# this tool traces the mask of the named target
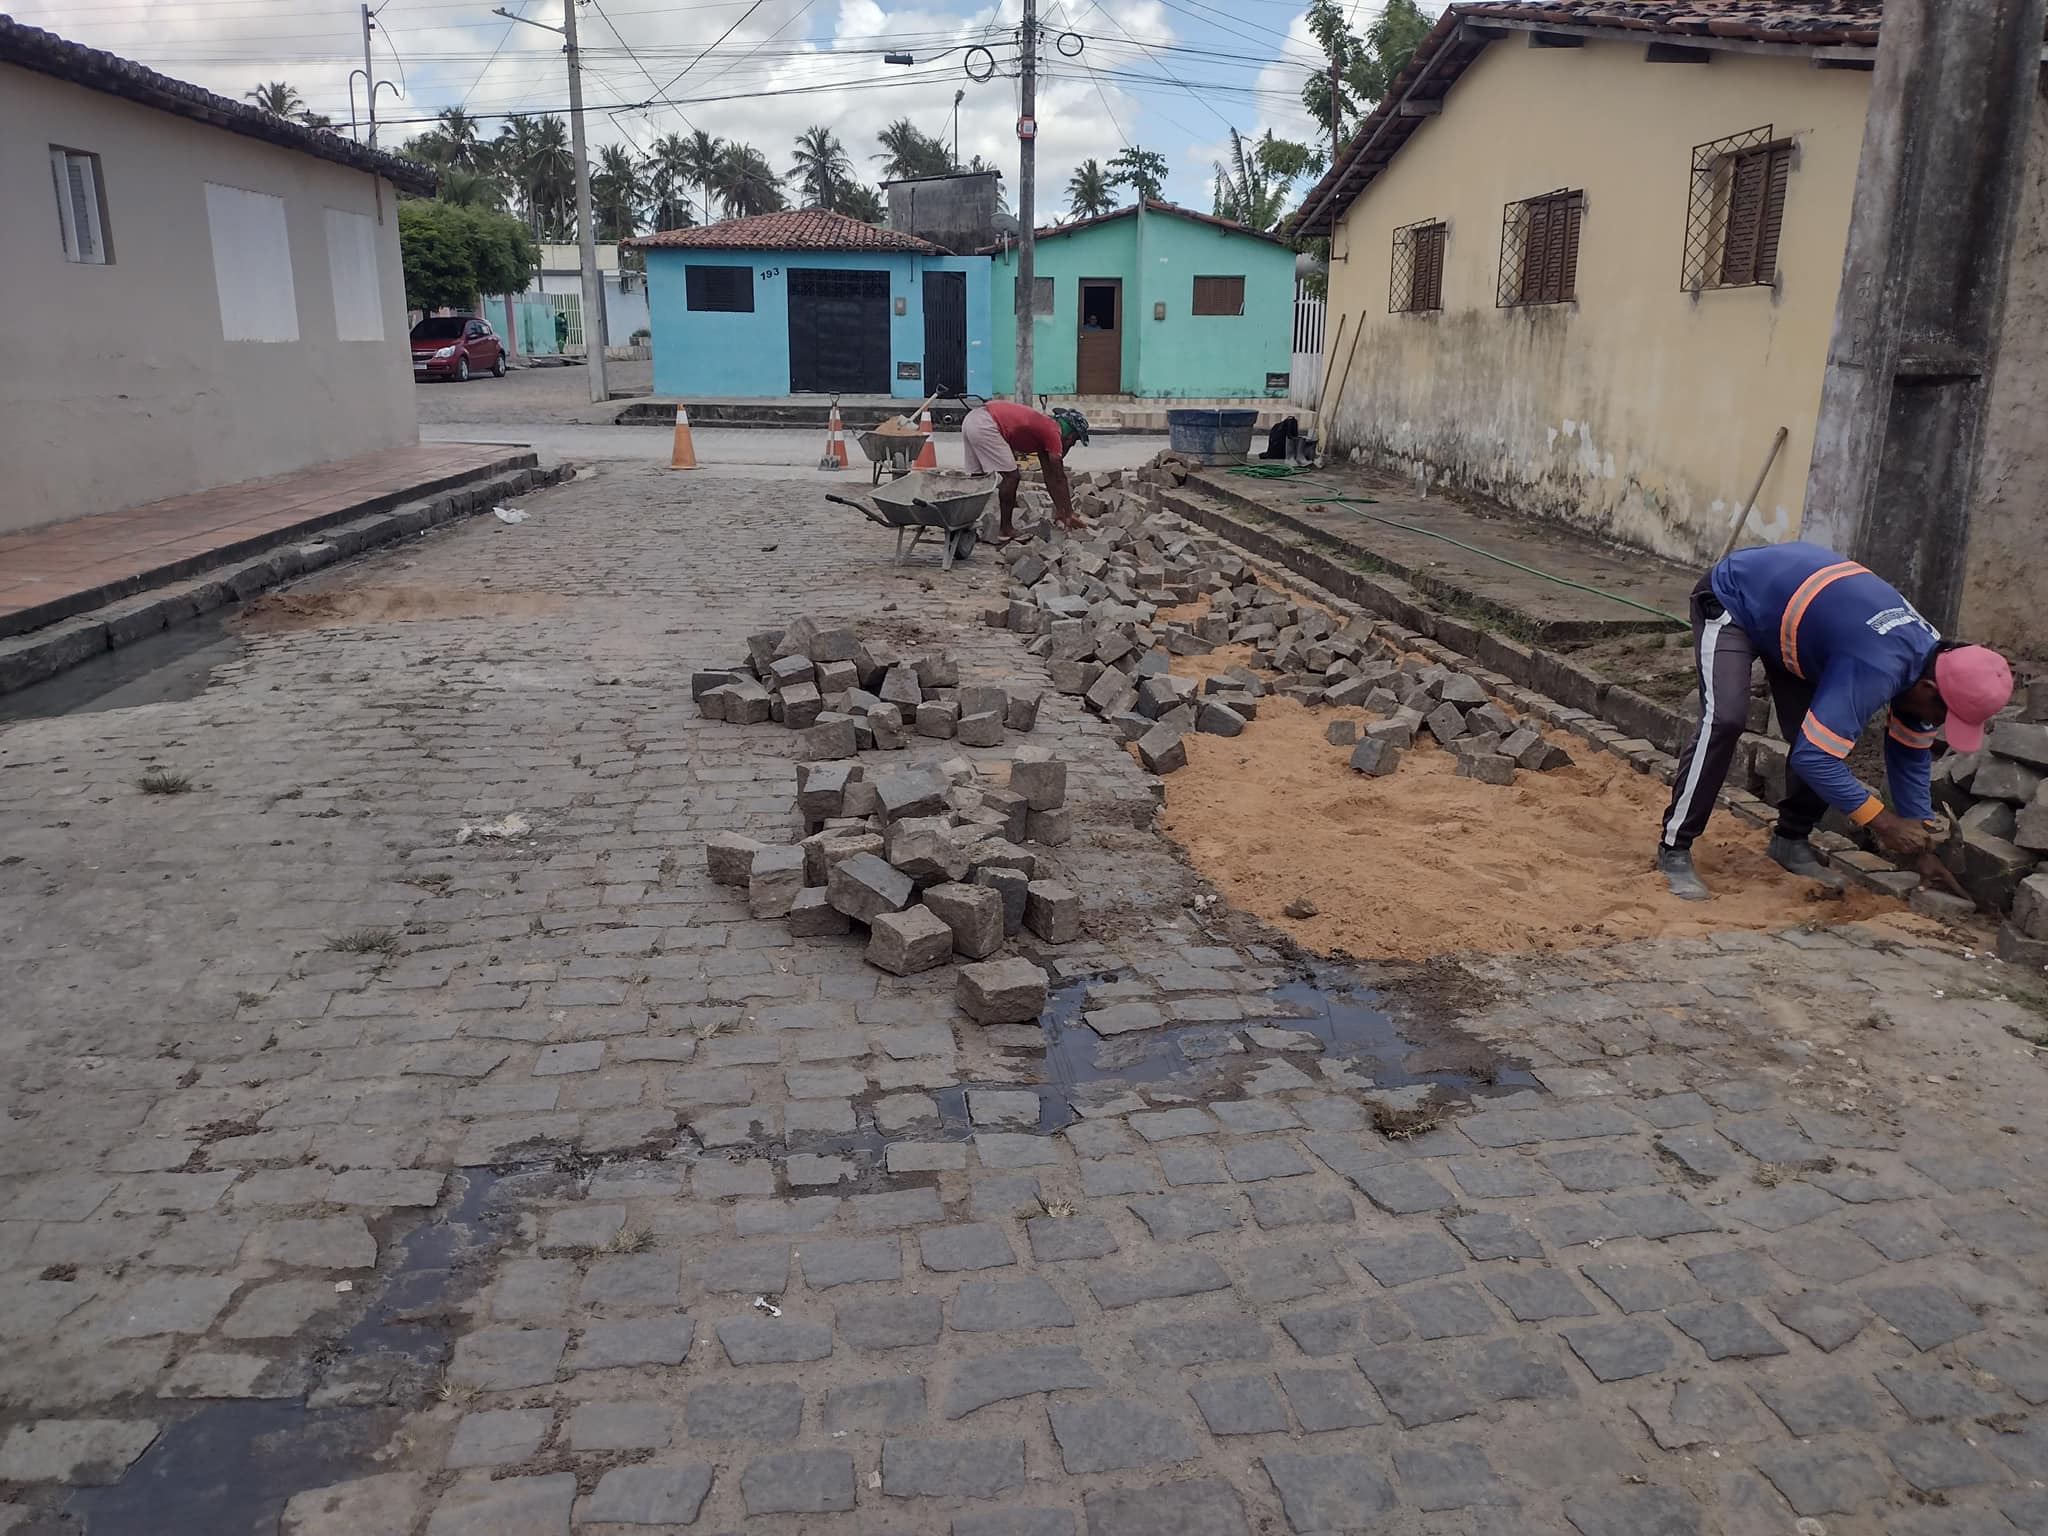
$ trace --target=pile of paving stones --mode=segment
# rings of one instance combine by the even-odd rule
[[[1931,788],[1935,805],[1953,818],[1956,827],[1943,855],[1976,902],[1991,910],[2012,912],[2001,938],[2001,955],[2037,966],[2048,965],[2048,801],[2048,678],[2029,683],[2020,702],[1994,723],[1980,753],[1950,753],[1934,765]]]
[[[707,869],[714,880],[745,889],[750,912],[757,919],[784,917],[794,937],[840,937],[862,924],[868,935],[865,959],[896,976],[915,974],[961,959],[955,994],[961,1009],[982,1025],[1036,1021],[1048,1001],[1047,973],[1029,958],[1000,954],[1006,943],[1026,933],[1049,945],[1080,938],[1080,899],[1072,887],[1043,875],[1028,842],[1057,845],[1072,837],[1071,811],[1066,805],[1067,764],[1042,749],[1023,747],[1008,765],[1005,783],[993,781],[1004,765],[985,763],[986,777],[964,759],[867,777],[866,765],[848,758],[799,765],[797,807],[807,834],[799,843],[779,847],[734,833],[719,834],[707,844]]]
[[[1422,731],[1458,755],[1458,772],[1494,784],[1512,784],[1517,768],[1548,770],[1570,763],[1570,755],[1500,707],[1476,679],[1441,664],[1406,656],[1362,622],[1339,627],[1329,614],[1262,583],[1241,557],[1150,510],[1147,501],[1114,474],[1092,479],[1078,509],[1097,518],[1096,531],[1079,539],[1055,534],[1008,548],[1009,598],[984,610],[986,623],[1033,637],[1029,649],[1046,660],[1054,689],[1077,697],[1118,730],[1150,772],[1165,774],[1184,766],[1189,731],[1236,737],[1257,717],[1259,699],[1276,691],[1310,706],[1356,707],[1383,716],[1359,729],[1356,720],[1332,722],[1329,740],[1355,746],[1351,766],[1373,776],[1391,773]],[[1172,656],[1207,654],[1223,645],[1252,647],[1254,666],[1236,666],[1200,682],[1171,673]],[[1206,600],[1206,611],[1193,618],[1161,618],[1162,613]],[[1162,458],[1144,473],[1170,476],[1185,469]]]
[[[692,696],[704,716],[741,724],[774,721],[800,733],[799,757],[816,762],[849,758],[859,751],[901,749],[915,737],[955,740],[967,746],[1002,746],[1006,731],[1027,732],[1034,729],[1041,696],[1037,691],[961,683],[958,663],[941,652],[901,658],[884,646],[866,644],[852,626],[823,626],[805,616],[788,626],[748,636],[748,660],[735,666],[692,673]]]

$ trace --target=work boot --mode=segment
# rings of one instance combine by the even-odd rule
[[[1844,881],[1840,874],[1828,868],[1821,860],[1818,853],[1806,839],[1795,839],[1774,833],[1769,840],[1767,851],[1769,857],[1788,872],[1834,889],[1842,888]]]
[[[1711,892],[1697,873],[1689,849],[1673,847],[1659,843],[1655,859],[1655,868],[1665,876],[1671,893],[1684,900],[1703,901],[1711,898]]]

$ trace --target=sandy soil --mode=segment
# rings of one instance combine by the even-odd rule
[[[1195,867],[1229,898],[1319,952],[1411,960],[1458,950],[1505,952],[1570,948],[1628,938],[1784,928],[1810,922],[1848,922],[1904,910],[1900,903],[1864,891],[1822,901],[1764,857],[1764,836],[1720,815],[1694,850],[1702,875],[1718,893],[1711,903],[1689,904],[1672,897],[1648,866],[1667,787],[1618,760],[1560,735],[1576,765],[1549,774],[1521,773],[1509,789],[1455,776],[1453,756],[1426,740],[1406,755],[1397,774],[1376,780],[1349,770],[1349,748],[1328,745],[1324,731],[1333,719],[1370,720],[1363,710],[1308,709],[1290,699],[1262,698],[1258,718],[1236,739],[1190,734],[1185,740],[1190,766],[1166,777],[1162,827],[1186,849]],[[1175,658],[1175,672],[1203,678],[1249,660],[1248,648],[1228,646],[1206,656]],[[1320,909],[1311,919],[1288,918],[1284,908],[1303,897]]]
[[[495,617],[537,617],[559,612],[568,605],[562,595],[548,592],[395,586],[371,586],[323,591],[271,593],[250,604],[235,622],[235,627],[247,633],[270,634],[349,625]]]

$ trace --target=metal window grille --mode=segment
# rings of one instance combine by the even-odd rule
[[[1695,293],[1707,288],[1775,284],[1778,245],[1792,158],[1791,141],[1776,139],[1773,126],[1767,125],[1693,148],[1681,288]]]
[[[1244,312],[1245,278],[1241,275],[1206,275],[1193,277],[1191,313],[1196,316],[1241,316]]]
[[[1447,227],[1442,221],[1425,221],[1395,230],[1393,236],[1389,304],[1389,313],[1407,313],[1442,310],[1442,279]]]
[[[1560,190],[1547,195],[1507,204],[1504,209],[1501,255],[1497,291],[1497,306],[1505,307],[1571,302],[1576,299],[1576,267],[1584,209],[1584,192],[1577,190]]]
[[[753,267],[743,265],[691,265],[686,270],[686,308],[691,311],[720,312],[752,312],[755,308],[755,279]]]
[[[887,300],[889,296],[889,275],[887,271],[792,268],[788,270],[786,282],[789,296],[831,300]]]

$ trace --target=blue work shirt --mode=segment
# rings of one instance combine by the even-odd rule
[[[1711,589],[1768,664],[1813,684],[1813,702],[1788,756],[1792,771],[1859,826],[1883,810],[1882,801],[1857,780],[1844,761],[1868,719],[1890,705],[1884,761],[1898,815],[1918,821],[1932,816],[1929,788],[1934,725],[1902,714],[1893,702],[1924,676],[1941,636],[1894,587],[1860,565],[1818,545],[1797,542],[1740,550],[1713,567]]]

